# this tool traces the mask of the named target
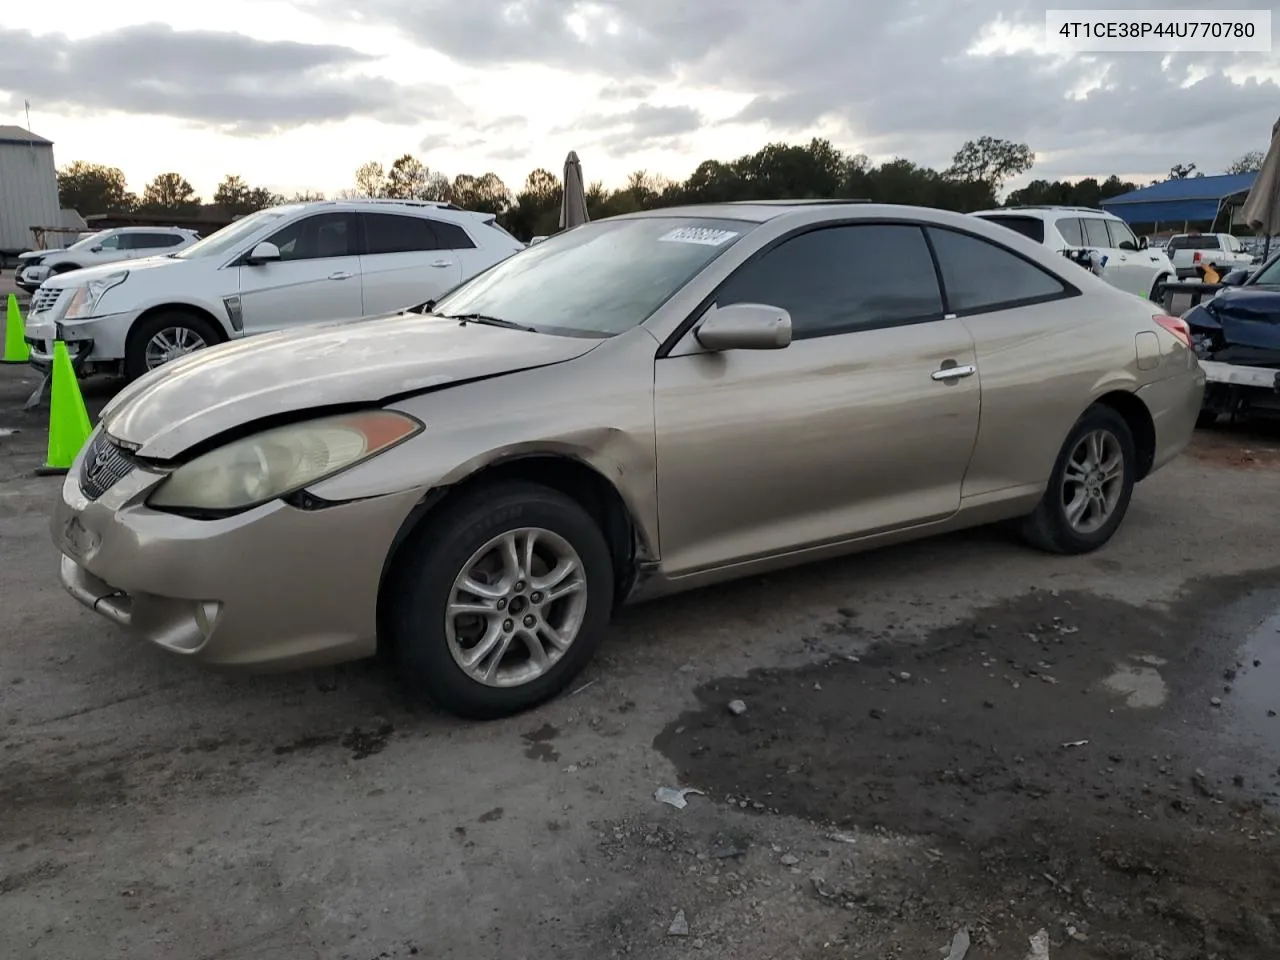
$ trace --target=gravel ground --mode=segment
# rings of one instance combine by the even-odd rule
[[[524,718],[470,726],[408,701],[376,666],[261,678],[208,673],[143,646],[78,606],[58,587],[45,518],[59,481],[30,476],[44,456],[43,417],[20,410],[34,383],[23,368],[0,368],[0,817],[0,957],[29,958],[468,958],[938,958],[960,928],[970,933],[968,960],[1024,959],[1042,929],[1053,959],[1246,960],[1280,955],[1280,873],[1275,822],[1280,744],[1280,558],[1274,545],[1280,430],[1234,427],[1199,436],[1190,453],[1138,488],[1126,525],[1110,547],[1088,558],[1051,558],[1021,548],[1001,530],[978,530],[627,609],[576,692]],[[653,800],[661,786],[697,787],[682,810]],[[112,385],[89,383],[90,407],[101,406]]]

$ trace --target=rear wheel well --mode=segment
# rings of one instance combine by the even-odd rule
[[[1124,391],[1115,391],[1098,398],[1096,403],[1110,407],[1124,418],[1133,436],[1138,462],[1138,480],[1145,478],[1150,472],[1155,459],[1156,433],[1153,419],[1145,403],[1133,393]]]
[[[520,480],[539,484],[558,491],[576,501],[596,522],[608,542],[615,572],[615,603],[620,603],[630,591],[638,570],[638,531],[629,510],[613,485],[594,469],[570,457],[554,455],[535,455],[501,462],[484,468],[452,486],[435,490],[425,498],[403,523],[384,562],[380,584],[385,586],[401,549],[414,533],[462,494],[470,494],[480,488],[505,481]],[[379,600],[379,620],[383,611]]]

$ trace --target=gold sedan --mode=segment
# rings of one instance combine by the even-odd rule
[[[270,334],[198,352],[142,377],[115,397],[67,478],[51,524],[66,589],[89,608],[172,652],[212,664],[262,669],[310,666],[368,656],[385,644],[409,685],[460,715],[491,718],[529,708],[561,691],[597,650],[615,605],[884,544],[1016,517],[1033,546],[1071,555],[1101,548],[1121,525],[1134,485],[1180,453],[1192,433],[1205,383],[1182,323],[1004,227],[930,208],[801,201],[673,208],[588,223],[531,246],[432,303],[380,319]]]

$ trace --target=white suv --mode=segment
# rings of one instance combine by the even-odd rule
[[[101,231],[88,235],[64,249],[33,251],[19,255],[16,279],[17,286],[33,293],[49,276],[98,265],[171,253],[191,245],[201,238],[194,230],[172,227],[126,227]]]
[[[1138,239],[1122,219],[1106,212],[1090,208],[1065,206],[1030,206],[1004,208],[977,212],[972,215],[1010,228],[1037,242],[1059,251],[1095,251],[1099,256],[1094,260],[1101,263],[1099,275],[1114,286],[1143,298],[1157,300],[1161,298],[1163,285],[1175,278],[1174,269],[1164,251],[1148,247],[1146,238]]]
[[[130,380],[176,357],[210,345],[256,334],[318,323],[383,315],[440,297],[454,287],[525,247],[497,224],[494,215],[463,210],[448,204],[413,201],[324,201],[275,207],[252,213],[173,255],[120,266],[104,266],[48,279],[33,295],[26,330],[33,366],[49,369],[54,339],[60,335],[81,372],[121,372]]]

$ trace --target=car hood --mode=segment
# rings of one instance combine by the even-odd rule
[[[261,335],[193,353],[149,373],[124,389],[104,408],[101,419],[106,432],[141,456],[165,460],[174,458],[196,444],[243,425],[273,417],[344,405],[382,402],[391,397],[576,359],[602,343],[601,339],[552,336],[400,312],[385,318],[351,321]]]
[[[1280,366],[1280,291],[1254,287],[1226,288],[1209,300],[1188,311],[1184,317],[1194,336],[1207,338],[1201,350],[1202,358],[1260,366]]]
[[[132,279],[135,274],[162,269],[180,268],[190,262],[170,258],[166,256],[151,256],[141,259],[118,261],[82,268],[62,274],[56,274],[45,281],[45,286],[54,289],[61,289],[77,287],[89,281],[113,275],[122,271],[128,271]]]

